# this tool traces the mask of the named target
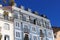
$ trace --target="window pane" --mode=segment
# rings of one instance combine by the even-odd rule
[[[10,30],[10,25],[6,23],[4,25],[4,29],[9,30]]]
[[[16,22],[16,26],[19,27],[19,22]]]
[[[42,30],[40,30],[40,37],[44,37],[44,34]]]
[[[18,19],[18,17],[19,11],[15,10],[13,10],[14,16],[14,18]]]
[[[41,20],[37,20],[37,25],[41,26],[42,24]]]
[[[29,29],[27,25],[24,25],[24,31],[25,33],[29,33]]]
[[[32,27],[32,31],[36,32],[36,28],[34,27]]]
[[[16,37],[20,37],[20,32],[16,32]]]
[[[35,36],[32,37],[34,38],[32,39],[37,40],[37,37]]]

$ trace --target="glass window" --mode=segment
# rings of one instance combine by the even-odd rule
[[[16,37],[20,37],[20,32],[16,32]]]
[[[34,38],[32,39],[37,40],[37,37],[35,36],[32,37]]]
[[[42,18],[42,26],[45,27],[45,22]]]
[[[35,32],[36,32],[36,28],[34,27],[32,27],[32,31]]]
[[[26,21],[26,17],[23,13],[22,20],[25,21]]]
[[[9,30],[10,30],[10,25],[6,23],[4,25],[4,29]]]
[[[29,22],[29,15],[25,15],[26,17],[26,21]]]
[[[20,20],[22,20],[23,13],[19,11],[20,13],[19,12],[20,16]]]
[[[44,37],[44,34],[42,30],[40,30],[40,37]]]
[[[52,36],[52,31],[48,30],[48,32],[46,29],[47,35],[47,37],[52,37],[53,35]]]
[[[50,28],[49,24],[50,23],[46,21],[45,23],[46,27],[46,28]]]
[[[14,18],[18,19],[18,17],[19,11],[15,10],[13,10],[14,16]]]
[[[16,25],[18,28],[20,24],[18,23],[20,22],[16,22]]]
[[[29,33],[29,30],[27,25],[24,25],[24,31],[25,33]]]
[[[42,21],[41,20],[37,20],[37,25],[42,26]]]
[[[44,29],[44,35],[47,36],[46,29]]]
[[[5,35],[4,40],[10,40],[10,37],[7,35]]]
[[[37,19],[33,17],[29,16],[30,23],[36,24],[36,21]]]

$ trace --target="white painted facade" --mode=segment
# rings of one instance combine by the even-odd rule
[[[50,20],[46,18],[42,17],[32,13],[30,9],[27,10],[29,11],[24,10],[24,7],[22,5],[21,8],[15,7],[17,6],[12,6],[12,12],[8,10],[4,10],[3,9],[1,5],[0,7],[0,26],[1,30],[0,28],[1,31],[0,32],[2,36],[1,40],[20,40],[24,40],[26,33],[28,35],[28,39],[30,40],[54,40],[53,34],[53,30],[51,28]],[[8,19],[6,19],[8,20],[4,19],[3,13],[4,15],[4,11],[8,12],[9,14],[8,15]],[[4,36],[6,35],[10,36],[7,38]],[[42,33],[39,31],[42,30]],[[34,21],[36,18],[36,22]],[[40,35],[44,34],[43,35],[43,36]],[[43,38],[43,39],[40,38],[44,37]],[[31,21],[30,19],[31,17]],[[6,16],[7,16],[7,15],[6,14]],[[32,20],[33,20],[33,21],[32,22]],[[48,37],[48,35],[49,35],[49,36]],[[6,39],[4,39],[4,38],[5,38]],[[48,38],[49,39],[47,39],[47,38]]]

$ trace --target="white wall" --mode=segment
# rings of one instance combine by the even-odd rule
[[[10,37],[10,40],[14,40],[13,36],[14,38],[13,31],[13,24],[14,23],[3,20],[0,19],[0,26],[2,29],[1,30],[2,36],[2,40],[4,40],[4,36],[7,35],[11,36]],[[8,30],[4,29],[4,23],[8,23],[10,26],[10,30]]]

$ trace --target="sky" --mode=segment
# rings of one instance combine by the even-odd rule
[[[17,6],[23,5],[25,8],[29,8],[33,11],[36,11],[40,14],[45,14],[51,22],[52,27],[53,26],[60,27],[60,0],[15,0],[15,3],[17,3]],[[3,5],[5,4],[1,1],[3,0],[0,0],[0,4],[4,4]],[[7,2],[6,5],[8,4]]]

